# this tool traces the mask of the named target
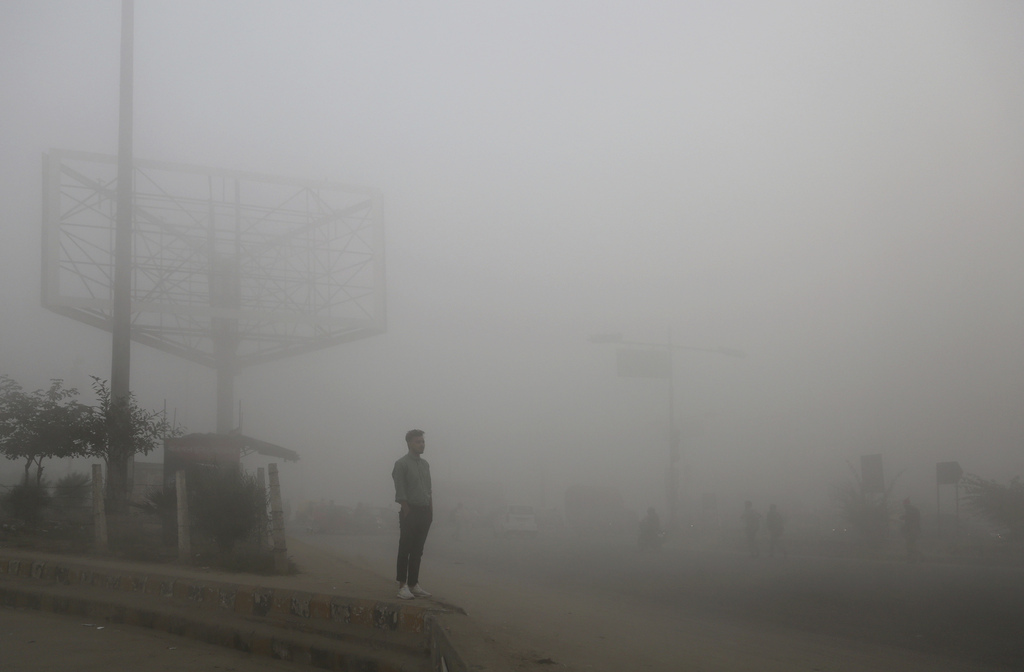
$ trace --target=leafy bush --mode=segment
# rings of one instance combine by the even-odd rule
[[[267,495],[255,476],[239,470],[216,470],[198,472],[189,479],[189,511],[194,529],[214,540],[221,554],[225,556],[230,554],[236,543],[253,537],[266,528]]]
[[[13,487],[0,498],[0,504],[11,516],[22,521],[27,524],[34,524],[38,522],[44,510],[51,504],[52,498],[48,490],[48,486],[45,481],[36,482],[35,480],[26,478],[19,484]]]
[[[54,488],[54,504],[65,510],[81,508],[87,504],[91,493],[91,477],[87,474],[80,472],[75,472],[60,478]]]

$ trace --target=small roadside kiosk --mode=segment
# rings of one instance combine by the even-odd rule
[[[190,476],[196,471],[206,469],[239,470],[241,466],[241,458],[252,453],[270,457],[276,457],[289,461],[298,461],[298,455],[295,451],[250,437],[239,434],[194,433],[183,436],[164,439],[163,483],[166,490],[175,486],[175,474],[182,469]]]
[[[194,433],[179,437],[172,437],[164,439],[163,483],[165,492],[177,492],[180,486],[187,489],[186,482],[210,471],[238,473],[241,469],[241,458],[252,453],[294,461],[298,460],[297,452],[237,433],[228,434]],[[269,467],[272,541],[275,555],[275,567],[282,572],[287,569],[283,514],[276,465],[271,463]],[[176,529],[179,554],[184,560],[190,556],[188,497],[177,498],[175,515],[168,511],[164,524],[165,539],[169,539]],[[260,486],[266,492],[263,468],[259,467],[257,476]],[[260,541],[262,545],[264,535],[260,533]]]

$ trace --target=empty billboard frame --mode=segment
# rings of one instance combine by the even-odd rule
[[[376,189],[188,165],[135,159],[133,175],[134,195],[131,286],[132,340],[207,366],[233,370],[382,333],[386,330],[384,235],[381,194]],[[42,304],[47,309],[108,331],[112,330],[114,245],[117,169],[116,156],[53,149],[43,156]]]

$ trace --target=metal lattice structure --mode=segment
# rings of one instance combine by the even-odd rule
[[[240,368],[382,333],[386,327],[382,196],[374,189],[177,164],[138,160],[134,162],[134,215],[132,253],[131,340],[234,374]],[[42,303],[49,310],[109,331],[112,327],[117,157],[53,149],[44,158],[44,194]]]

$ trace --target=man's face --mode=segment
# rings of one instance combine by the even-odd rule
[[[408,442],[408,447],[414,454],[420,455],[425,451],[425,437],[423,436],[412,437]]]

